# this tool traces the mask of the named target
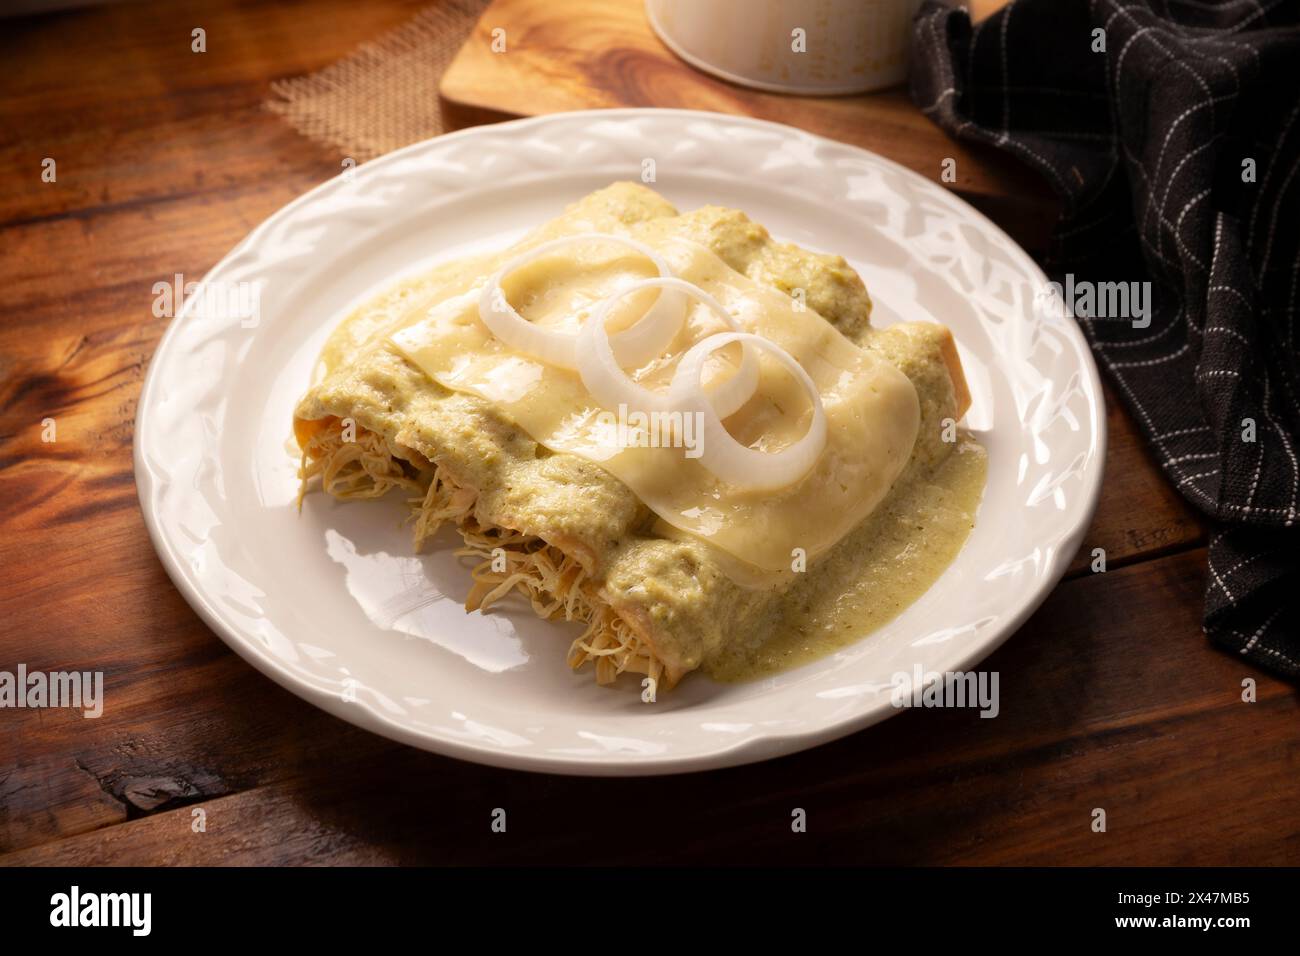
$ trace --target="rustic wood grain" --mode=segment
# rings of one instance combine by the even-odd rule
[[[297,777],[0,858],[0,864],[257,864],[291,860],[335,864],[589,861],[607,863],[829,862],[994,864],[1300,863],[1300,831],[1290,798],[1300,760],[1300,706],[1288,686],[1264,677],[1256,704],[1241,701],[1241,680],[1253,673],[1231,657],[1205,651],[1197,613],[1203,552],[1199,550],[1063,584],[1019,635],[983,665],[1000,673],[1002,712],[994,720],[956,711],[918,711],[808,753],[750,767],[671,778],[608,780],[541,776],[481,768],[378,742],[357,741],[339,761],[298,767]],[[808,833],[792,834],[789,814],[798,806],[808,813]],[[490,832],[491,813],[506,809],[506,834]],[[1092,810],[1107,811],[1107,833],[1092,832]],[[206,831],[193,830],[195,806],[204,809]],[[606,813],[636,826],[610,826]]]
[[[291,862],[836,859],[954,862],[1296,862],[1294,694],[1211,649],[1199,632],[1203,528],[1157,473],[1129,419],[1112,399],[1106,490],[1084,547],[1106,548],[1110,572],[1089,575],[1085,553],[1043,611],[989,663],[1003,674],[1004,716],[987,722],[966,714],[910,714],[839,743],[769,765],[663,781],[587,781],[495,771],[401,748],[321,713],[261,677],[226,649],[173,590],[150,546],[135,499],[129,442],[143,372],[168,319],[151,314],[152,286],[178,272],[196,278],[279,206],[337,171],[340,157],[299,137],[259,105],[271,80],[320,67],[407,18],[419,3],[142,3],[5,23],[0,42],[7,82],[0,89],[0,588],[0,669],[103,669],[109,703],[98,721],[52,711],[0,711],[0,851],[4,862]],[[582,78],[619,104],[662,93],[666,103],[754,111],[745,95],[659,64],[642,74],[613,46]],[[919,168],[934,132],[896,96],[837,102],[828,117],[785,113],[803,126],[853,141],[875,123],[891,131],[864,144]],[[1041,215],[1043,191],[1012,165],[972,154],[961,188],[996,203],[1025,193]],[[664,812],[630,837],[594,826],[594,812],[609,806]],[[790,842],[789,807],[807,806],[814,824],[804,843]],[[1115,805],[1108,837],[1087,831],[1087,809]],[[495,805],[510,810],[509,838],[493,838],[484,822]],[[568,35],[550,35],[552,73],[569,69]],[[613,27],[594,27],[613,44],[626,29],[628,3],[619,0]],[[208,29],[210,51],[200,59],[187,46],[191,26]],[[1241,677],[1260,678],[1260,704],[1239,703]],[[59,182],[40,183],[40,158],[58,156]],[[207,833],[191,833],[191,811],[200,805],[210,813]],[[526,62],[543,71],[548,53],[534,42]],[[57,442],[41,442],[43,418],[56,419]]]
[[[352,51],[359,41],[400,25],[426,4],[425,0],[386,0],[382,3],[356,3],[349,0],[283,0],[260,4],[210,3],[198,0],[111,6],[5,22],[0,34],[0,62],[5,63],[5,80],[0,98],[0,224],[195,194],[236,185],[271,184],[288,173],[320,179],[338,171],[341,159],[310,148],[283,122],[265,122],[260,109],[271,81],[317,70]],[[42,183],[39,173],[45,156],[58,162],[58,184]],[[192,53],[190,33],[197,26],[206,30],[208,53]]]

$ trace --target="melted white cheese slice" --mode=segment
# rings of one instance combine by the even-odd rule
[[[544,447],[595,461],[629,487],[662,520],[760,569],[789,571],[800,549],[809,560],[832,546],[877,507],[908,460],[918,432],[920,413],[916,390],[905,375],[873,353],[856,347],[818,314],[777,291],[740,276],[706,248],[680,239],[654,244],[678,275],[714,295],[736,318],[744,330],[765,336],[792,354],[817,385],[828,421],[828,441],[816,465],[800,482],[775,493],[748,493],[718,480],[691,455],[692,429],[636,431],[639,420],[597,406],[576,374],[516,352],[494,337],[477,318],[477,286],[440,301],[389,334],[390,341],[409,359],[442,386],[486,398]],[[650,274],[648,261],[610,248],[577,246],[523,267],[506,281],[509,299],[527,320],[558,328],[576,329],[600,300],[621,283]],[[775,451],[795,441],[805,432],[811,408],[799,384],[774,362],[760,358],[760,383],[754,397],[725,423],[740,443]],[[707,308],[693,304],[678,338],[659,359],[628,374],[645,388],[664,388],[683,351],[702,338],[724,328]],[[649,290],[630,295],[609,324],[611,332],[637,319],[657,294]],[[718,380],[734,371],[732,348],[714,356]]]

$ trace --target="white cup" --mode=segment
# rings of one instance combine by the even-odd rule
[[[696,68],[738,84],[774,92],[823,95],[859,93],[898,84],[906,78],[911,21],[922,0],[646,0],[646,12],[653,29],[673,52]]]

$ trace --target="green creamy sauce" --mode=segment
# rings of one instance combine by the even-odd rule
[[[553,542],[588,548],[604,566],[605,584],[618,603],[657,635],[687,670],[697,665],[721,681],[760,679],[838,651],[886,624],[922,596],[957,555],[972,528],[986,478],[986,454],[974,439],[964,435],[948,456],[938,442],[938,423],[952,411],[951,390],[937,335],[922,323],[870,330],[871,303],[861,281],[844,260],[772,242],[766,232],[737,211],[708,207],[680,216],[666,202],[638,185],[620,184],[591,195],[531,237],[536,242],[569,232],[620,232],[651,243],[682,236],[706,247],[741,276],[783,292],[803,289],[808,307],[861,347],[870,348],[912,381],[921,403],[922,425],[908,465],[870,515],[800,574],[756,572],[734,556],[684,532],[655,528],[643,502],[609,472],[577,455],[549,452],[495,404],[434,385],[384,337],[422,317],[433,303],[463,292],[498,267],[508,251],[451,263],[389,289],[359,309],[333,333],[321,357],[317,383],[299,406],[299,418],[353,415],[366,429],[438,450],[443,464],[479,493],[478,514]]]
[[[741,634],[706,665],[712,678],[723,682],[758,680],[814,661],[854,643],[889,622],[923,595],[955,558],[972,530],[985,483],[988,459],[984,450],[973,438],[963,435],[953,453],[930,474],[904,475],[873,514],[824,559],[811,565],[777,604],[770,620],[755,632],[773,636],[760,643],[747,642]]]

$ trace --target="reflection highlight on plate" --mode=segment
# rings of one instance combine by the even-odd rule
[[[377,627],[426,640],[461,657],[482,670],[497,673],[523,665],[530,659],[509,616],[502,614],[482,615],[483,620],[491,623],[490,633],[464,627],[464,610],[454,600],[448,601],[431,579],[426,563],[448,558],[447,554],[423,557],[376,551],[367,555],[359,552],[355,543],[333,528],[326,528],[325,535],[327,554],[346,569],[346,586],[360,608]]]

